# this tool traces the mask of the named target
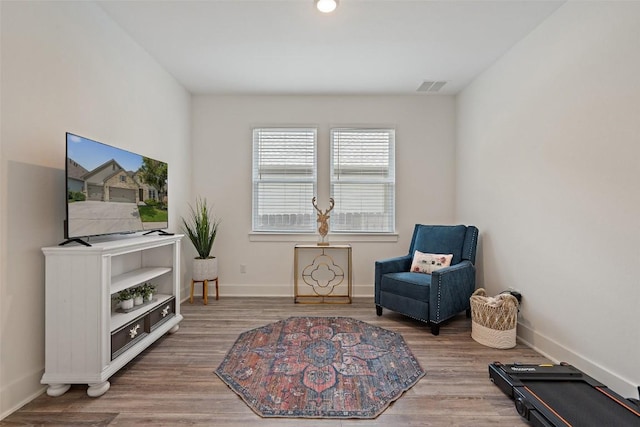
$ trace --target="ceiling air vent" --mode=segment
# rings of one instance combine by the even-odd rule
[[[425,81],[417,88],[416,92],[427,92],[432,93],[437,92],[448,82],[444,81]]]

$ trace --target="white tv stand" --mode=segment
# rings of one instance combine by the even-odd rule
[[[77,246],[68,247],[62,246],[42,248],[46,258],[45,311],[45,371],[40,383],[48,384],[47,395],[60,396],[68,390],[71,384],[88,384],[87,395],[94,397],[104,394],[110,387],[109,378],[141,352],[166,333],[176,332],[183,317],[180,313],[180,242],[182,235],[160,236],[153,235],[126,238],[94,243],[91,247]],[[127,312],[121,311],[115,298],[120,291],[137,286],[148,281],[156,286],[156,293],[152,301]]]

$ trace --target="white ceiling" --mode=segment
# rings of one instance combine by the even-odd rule
[[[101,8],[169,72],[193,94],[414,94],[424,80],[447,81],[438,93],[456,94],[556,10],[565,1],[519,0],[434,1],[426,0],[342,0],[334,13],[326,15],[315,10],[312,0],[296,0],[114,1],[97,1]]]

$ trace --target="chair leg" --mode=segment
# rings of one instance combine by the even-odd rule
[[[471,318],[471,309],[469,308],[470,309],[466,309],[466,318]]]
[[[383,312],[383,308],[380,306],[376,305],[376,312],[377,316],[381,316]]]
[[[439,334],[440,325],[438,324],[431,323],[431,331],[434,336],[440,335]]]

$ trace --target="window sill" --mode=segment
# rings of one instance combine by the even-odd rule
[[[380,243],[389,242],[394,243],[398,241],[398,233],[330,233],[326,240],[331,243],[350,243],[357,242],[372,243],[370,242]],[[249,241],[254,242],[316,242],[320,241],[320,236],[316,234],[298,233],[257,232],[249,232]]]

